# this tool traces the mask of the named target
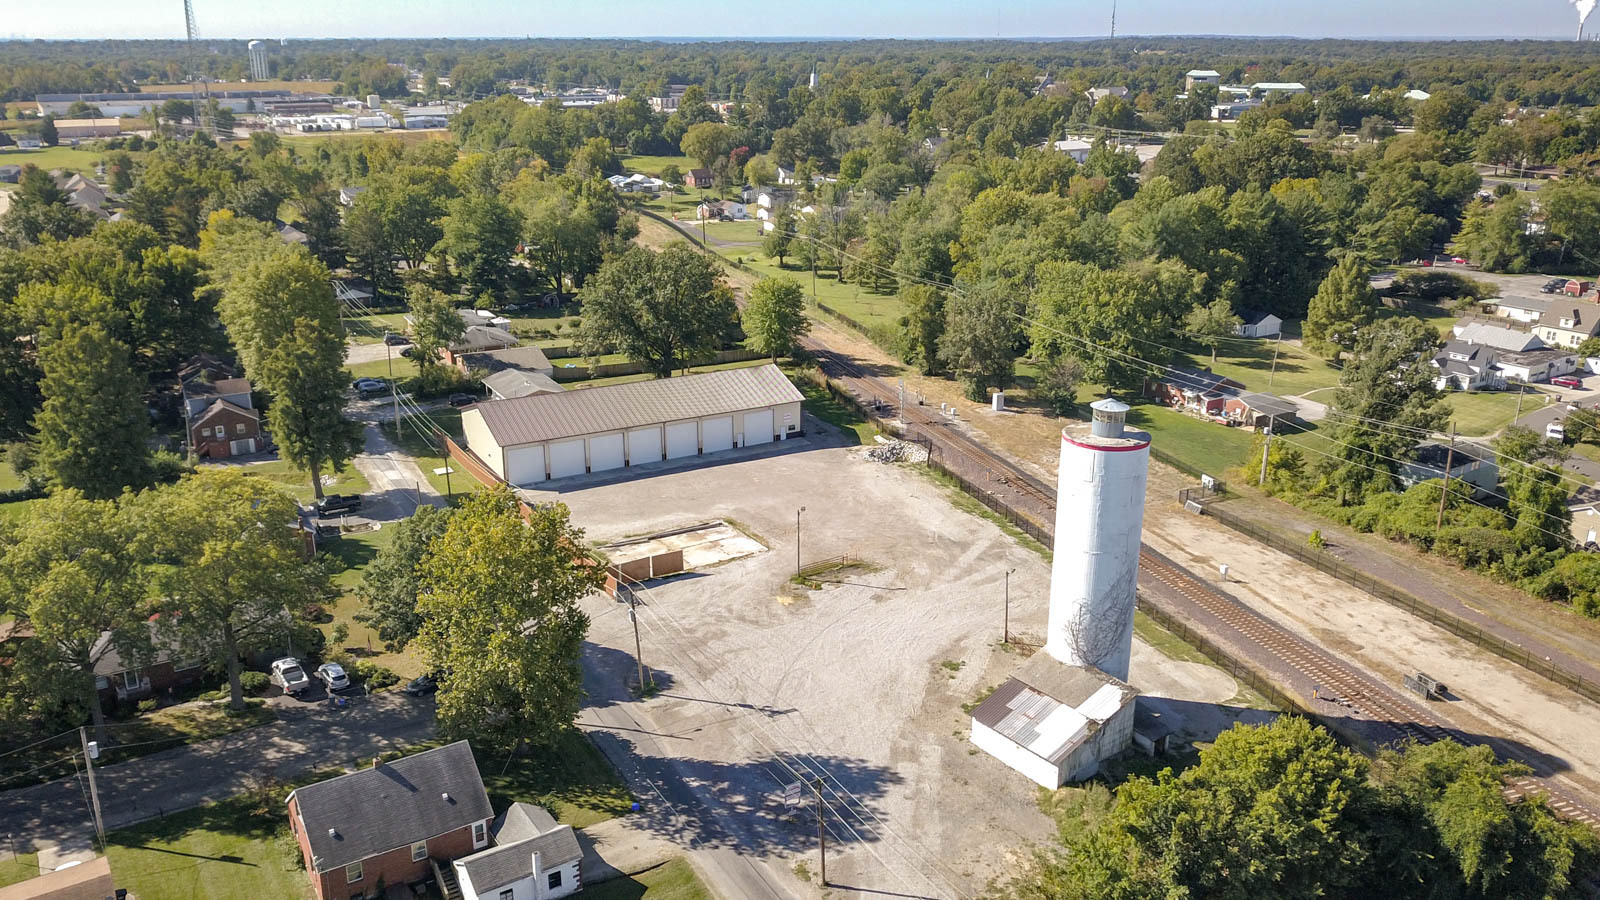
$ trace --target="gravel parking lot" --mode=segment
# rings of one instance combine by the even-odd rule
[[[781,871],[802,858],[816,871],[812,810],[787,810],[778,795],[796,758],[826,772],[849,789],[834,811],[833,839],[844,844],[829,861],[832,884],[918,896],[965,896],[999,876],[1025,843],[1049,840],[1054,826],[1037,808],[1037,787],[967,743],[968,705],[1002,681],[1025,657],[1000,641],[1009,570],[1012,635],[1038,642],[1044,630],[1049,564],[990,523],[952,505],[948,489],[903,466],[882,464],[817,431],[777,453],[543,494],[566,502],[591,541],[604,542],[714,519],[727,521],[765,544],[767,550],[651,587],[639,613],[644,660],[656,672],[662,691],[644,702],[616,696],[590,698],[596,704],[625,704],[676,761],[675,770],[715,809],[739,818],[741,826],[710,839],[779,861]],[[1131,680],[1147,694],[1170,698],[1163,712],[1201,738],[1241,717],[1257,721],[1268,714],[1237,707],[1235,681],[1207,664],[1170,659],[1139,640]],[[633,632],[624,606],[597,596],[587,604],[593,620],[586,662],[612,680],[633,675]],[[823,577],[819,591],[795,586],[796,512],[800,509],[801,559],[807,562],[851,554],[863,565]]]

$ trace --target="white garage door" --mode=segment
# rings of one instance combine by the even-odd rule
[[[733,423],[732,416],[701,420],[703,452],[710,453],[730,449],[733,445]]]
[[[693,456],[699,452],[699,439],[698,422],[691,421],[670,424],[666,426],[666,457],[672,459]]]
[[[743,418],[744,424],[744,442],[746,446],[771,442],[774,436],[773,419],[773,413],[771,409],[762,411],[745,414]]]
[[[525,485],[539,482],[545,480],[545,458],[543,445],[536,445],[528,447],[510,448],[505,451],[506,470],[505,474],[506,480],[515,485]]]
[[[550,478],[559,478],[582,474],[586,471],[585,450],[585,440],[581,439],[549,444],[548,448],[550,459]]]
[[[624,444],[624,434],[619,433],[593,437],[589,439],[589,467],[592,472],[621,468],[625,465]]]
[[[638,465],[659,461],[663,458],[661,438],[662,433],[659,427],[632,430],[628,434],[629,465]]]

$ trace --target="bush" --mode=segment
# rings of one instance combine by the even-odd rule
[[[378,691],[397,684],[400,680],[398,675],[391,670],[387,668],[366,660],[357,660],[350,669],[356,680],[364,684],[369,692]]]
[[[1451,298],[1470,299],[1479,302],[1496,294],[1493,285],[1452,272],[1432,270],[1403,272],[1396,276],[1392,293],[1397,296],[1428,302],[1440,302]]]
[[[139,713],[148,713],[154,711],[158,706],[158,701],[154,698],[149,698],[138,702],[137,706]]]
[[[452,366],[438,365],[430,365],[423,370],[419,376],[409,379],[402,384],[402,389],[413,393],[423,399],[434,399],[473,389],[475,385],[471,377]]]
[[[263,692],[270,686],[270,678],[266,673],[257,671],[245,671],[240,674],[241,689],[248,694],[258,694]]]
[[[1320,529],[1314,529],[1307,538],[1307,545],[1315,549],[1320,550],[1325,549],[1326,543],[1324,538]]]

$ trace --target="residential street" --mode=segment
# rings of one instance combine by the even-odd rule
[[[361,517],[378,521],[394,521],[408,516],[420,505],[444,506],[445,502],[426,478],[414,460],[386,437],[376,423],[368,422],[365,427],[365,450],[351,462],[369,483],[369,491],[364,497]]]
[[[310,770],[368,764],[372,756],[429,738],[433,732],[433,702],[394,692],[350,699],[349,707],[337,711],[321,703],[298,703],[280,710],[280,721],[242,731],[199,744],[172,749],[95,771],[105,829],[110,830],[240,793],[265,778],[288,779]],[[23,844],[41,839],[70,842],[93,827],[82,776],[0,793],[0,828]]]

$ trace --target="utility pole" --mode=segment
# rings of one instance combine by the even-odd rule
[[[1451,427],[1450,440],[1445,467],[1440,501],[1436,521],[1436,532],[1441,529],[1448,491],[1453,463],[1453,455],[1455,435],[1455,426],[1452,420]]]
[[[822,778],[816,778],[811,785],[814,791],[817,805],[817,815],[820,883],[825,888],[828,884],[826,865],[825,822],[824,815],[825,809],[821,791],[822,785]]]
[[[1275,416],[1269,420],[1268,427],[1265,432],[1266,439],[1264,444],[1258,486],[1264,486],[1265,479],[1267,475],[1271,440],[1273,435],[1273,426],[1275,423]]]
[[[1520,418],[1520,412],[1525,392],[1525,383],[1519,381],[1518,385],[1519,389],[1518,394],[1517,405],[1513,421],[1515,424],[1516,419]]]
[[[386,358],[393,402],[396,437],[398,442],[400,436],[401,422],[397,386],[393,371],[392,357],[393,353],[392,347],[388,342],[385,336]]]
[[[1003,633],[1004,637],[1004,643],[1010,645],[1009,634],[1009,576],[1017,570],[1014,568],[1005,572],[1005,613]]]
[[[98,745],[90,742],[87,737],[87,728],[80,726],[80,739],[83,750],[95,829],[103,853],[105,847],[103,823],[94,772],[93,759],[98,756]]]
[[[1274,353],[1270,372],[1269,373],[1269,387],[1271,387],[1275,378],[1275,371],[1281,346],[1282,334],[1281,327],[1274,345]]]
[[[626,591],[629,607],[629,617],[633,627],[636,651],[636,662],[640,693],[642,694],[646,687],[646,681],[645,668],[642,662],[642,651],[637,613],[638,601],[632,588],[626,585],[621,585],[621,589]]]
[[[801,559],[801,515],[806,509],[805,505],[797,509],[796,514],[796,578],[800,576],[802,568]]]

